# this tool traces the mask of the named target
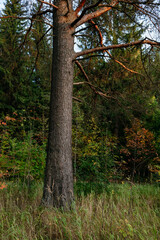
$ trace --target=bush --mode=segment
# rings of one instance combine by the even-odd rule
[[[10,135],[5,133],[1,139],[1,144],[0,167],[2,171],[3,172],[4,172],[8,171],[9,175],[10,178],[17,177],[23,178],[27,178],[32,180],[35,179],[39,179],[43,177],[45,164],[46,153],[45,148],[46,150],[46,142],[41,145],[39,145],[33,138],[33,133],[31,132],[25,137],[24,137],[23,141],[16,138],[12,139],[11,140]]]

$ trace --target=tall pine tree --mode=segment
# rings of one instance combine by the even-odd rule
[[[0,88],[0,105],[1,113],[5,114],[12,112],[19,107],[22,107],[24,103],[24,98],[25,86],[24,82],[25,76],[24,78],[25,70],[24,66],[25,64],[25,59],[24,55],[23,50],[20,46],[23,40],[24,36],[24,31],[25,21],[18,19],[8,18],[6,19],[1,19],[0,24],[0,46],[1,50],[0,63],[0,76],[1,74],[0,83],[1,87]],[[3,16],[12,16],[16,17],[19,16],[21,17],[24,13],[21,0],[6,0],[5,7],[3,11]]]

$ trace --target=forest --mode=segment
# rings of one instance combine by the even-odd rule
[[[0,212],[0,240],[44,240],[54,239],[75,240],[81,239],[96,240],[129,239],[140,240],[160,240],[160,80],[160,4],[158,0],[120,0],[57,0],[53,1],[47,0],[4,0],[4,6],[0,10]]]

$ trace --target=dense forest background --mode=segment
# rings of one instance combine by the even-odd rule
[[[126,49],[111,50],[108,55],[104,52],[103,54],[80,58],[79,60],[85,70],[86,75],[75,65],[73,109],[73,160],[74,178],[77,188],[87,192],[93,190],[100,191],[105,188],[107,182],[131,181],[136,182],[160,182],[160,103],[159,95],[160,57],[159,48],[140,46],[134,46]],[[36,17],[36,21],[32,22],[24,17],[29,10],[22,0],[6,0],[4,9],[2,11],[3,15],[15,16],[15,18],[0,19],[0,172],[1,178],[13,180],[18,178],[29,182],[43,179],[45,165],[48,130],[49,107],[52,64],[52,27],[42,15]],[[99,45],[99,32],[93,25],[98,24],[107,44],[116,44],[140,40],[146,31],[151,31],[151,26],[144,17],[141,21],[145,21],[145,27],[141,26],[136,14],[132,9],[128,9],[128,15],[113,10],[106,16],[102,16],[93,23],[88,23],[84,29],[76,33],[78,48],[84,50]],[[31,12],[39,8],[39,4],[33,4]],[[47,18],[51,17],[48,13]],[[29,28],[32,23],[32,29]],[[152,32],[153,36],[157,34]]]

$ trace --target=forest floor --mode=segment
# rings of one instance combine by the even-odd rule
[[[147,185],[114,184],[108,184],[108,191],[98,195],[91,193],[86,196],[82,195],[76,198],[75,205],[72,211],[68,212],[64,212],[56,209],[48,209],[41,206],[40,205],[42,194],[42,184],[38,183],[34,184],[29,187],[25,184],[9,182],[7,187],[0,191],[0,240],[59,240],[113,240],[122,239],[131,240],[160,240],[160,186],[145,184]]]

